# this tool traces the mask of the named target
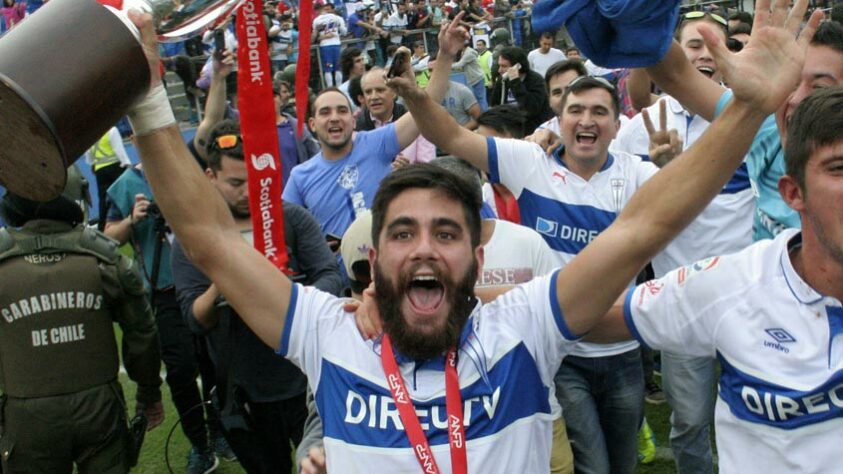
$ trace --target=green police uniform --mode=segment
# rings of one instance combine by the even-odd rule
[[[80,472],[119,473],[128,471],[126,451],[128,439],[126,407],[117,377],[119,360],[113,327],[115,321],[123,330],[122,356],[127,373],[138,384],[137,401],[150,405],[161,400],[160,357],[155,324],[137,267],[117,252],[116,243],[97,231],[55,220],[30,220],[20,229],[0,229],[0,331],[0,387],[6,398],[0,446],[4,473],[31,472],[70,473],[75,462]]]

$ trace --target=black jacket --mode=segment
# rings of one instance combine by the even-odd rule
[[[519,78],[506,81],[499,75],[493,86],[489,102],[491,106],[505,104],[507,93],[511,91],[520,109],[526,112],[527,119],[525,126],[525,134],[530,135],[540,124],[552,118],[553,113],[549,105],[547,92],[543,78],[537,73],[533,71],[528,71],[524,79]]]
[[[356,124],[355,131],[365,131],[374,130],[376,127],[367,109],[364,108],[359,115]],[[391,123],[395,121],[407,112],[406,108],[401,104],[395,101]]]

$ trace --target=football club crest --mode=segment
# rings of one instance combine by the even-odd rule
[[[625,179],[617,178],[611,180],[611,184],[612,190],[613,200],[616,212],[620,212],[623,206],[623,199],[625,183]]]

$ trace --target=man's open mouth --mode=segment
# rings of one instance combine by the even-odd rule
[[[595,143],[597,138],[597,134],[590,132],[581,132],[576,134],[575,138],[576,138],[577,143],[582,144],[591,145]]]
[[[408,298],[414,310],[419,313],[432,313],[438,309],[444,299],[444,287],[436,276],[432,275],[420,275],[414,277],[408,285],[407,292]]]
[[[713,75],[715,71],[713,67],[707,66],[701,66],[697,67],[697,70],[705,75],[710,78],[714,76]]]

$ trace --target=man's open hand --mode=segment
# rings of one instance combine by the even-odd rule
[[[804,62],[805,51],[822,17],[822,11],[815,10],[804,28],[798,32],[809,1],[797,0],[792,9],[788,10],[789,0],[775,0],[771,9],[769,0],[758,0],[755,9],[755,16],[750,40],[740,53],[731,53],[710,25],[704,23],[698,28],[705,42],[725,80],[733,90],[735,99],[748,103],[767,114],[773,113],[793,91],[798,83]]]

